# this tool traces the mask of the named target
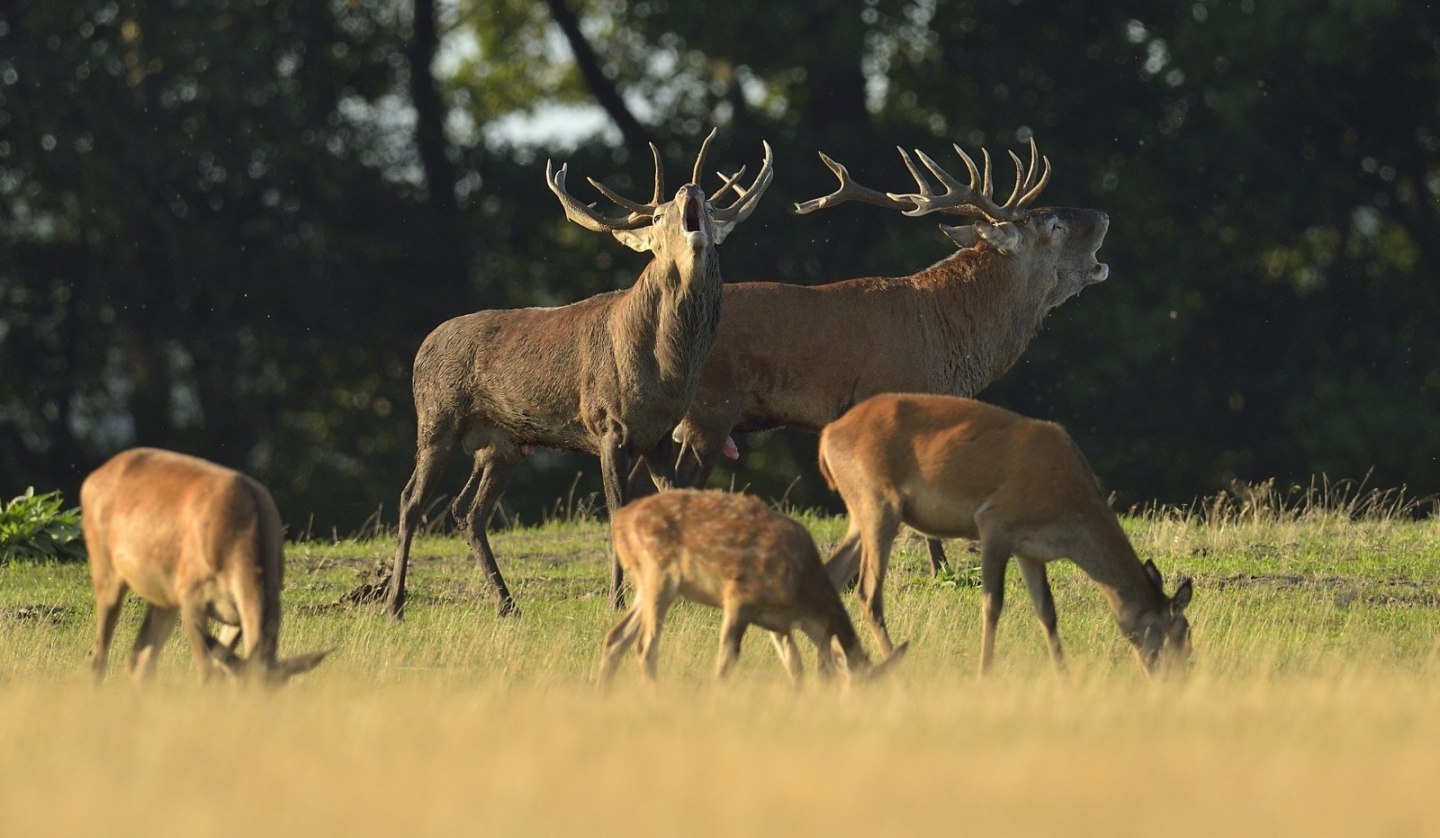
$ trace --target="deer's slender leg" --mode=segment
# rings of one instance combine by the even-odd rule
[[[97,635],[91,658],[92,671],[97,682],[104,680],[108,666],[108,655],[127,588],[123,580],[106,563],[103,571],[96,570],[97,557],[92,555],[92,579],[96,597],[96,615]]]
[[[1011,551],[1009,542],[998,537],[983,537],[981,555],[982,597],[982,649],[979,670],[982,677],[989,671],[993,658],[996,627],[1003,607],[1005,574]]]
[[[172,632],[179,615],[178,609],[157,607],[153,605],[148,605],[130,657],[129,668],[132,675],[138,681],[148,680],[153,675],[160,651]]]
[[[872,505],[876,508],[866,510],[861,525],[861,537],[862,551],[859,581],[857,592],[867,619],[883,654],[888,656],[894,649],[884,617],[883,590],[889,555],[900,526],[900,512],[883,499],[876,499]]]
[[[638,603],[631,607],[607,633],[602,644],[601,662],[597,676],[597,686],[604,686],[612,676],[620,658],[636,640],[641,628],[640,608]]]
[[[932,574],[932,578],[938,578],[941,574],[950,571],[941,540],[927,537],[926,542]]]
[[[1036,614],[1045,631],[1051,654],[1053,664],[1058,672],[1063,674],[1066,669],[1058,631],[1058,617],[1044,562],[1017,555],[1017,561],[1032,602]]]

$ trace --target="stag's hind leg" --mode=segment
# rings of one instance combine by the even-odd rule
[[[417,527],[424,499],[429,495],[435,481],[443,470],[444,461],[452,452],[454,445],[454,433],[449,429],[431,429],[420,433],[417,445],[416,466],[400,497],[397,544],[386,592],[386,608],[391,617],[397,620],[402,619],[406,597],[406,575],[411,544]]]
[[[452,504],[451,510],[476,559],[483,567],[496,598],[498,614],[502,616],[518,616],[519,612],[501,574],[487,535],[488,526],[496,506],[514,471],[517,462],[502,455],[493,446],[474,451],[472,472],[465,486]]]

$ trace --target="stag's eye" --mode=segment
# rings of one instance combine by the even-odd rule
[[[1051,225],[1051,233],[1055,235],[1062,234],[1065,230],[1064,226],[1057,221],[1053,221]]]

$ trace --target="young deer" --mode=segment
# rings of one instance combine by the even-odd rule
[[[654,146],[655,180],[653,198],[645,205],[620,196],[592,179],[595,188],[628,212],[609,218],[569,195],[565,185],[566,167],[546,171],[547,183],[571,221],[595,232],[608,232],[636,251],[652,253],[652,259],[632,287],[560,307],[481,311],[442,322],[423,342],[414,361],[413,388],[418,424],[416,466],[401,495],[397,547],[387,585],[387,608],[393,618],[402,619],[409,551],[423,503],[446,459],[458,447],[472,459],[470,478],[449,507],[477,559],[484,566],[502,615],[516,611],[485,532],[492,512],[518,465],[536,447],[585,452],[599,456],[607,508],[613,516],[624,502],[624,483],[634,455],[646,455],[669,435],[689,405],[720,319],[722,277],[716,248],[752,212],[773,178],[773,159],[767,143],[760,172],[748,190],[737,183],[743,168],[707,198],[698,185],[713,130],[699,151],[691,181],[666,201],[661,160]],[[619,563],[611,563],[611,604],[620,607],[622,577]],[[726,207],[714,203],[731,189],[739,196]]]
[[[715,676],[724,677],[737,659],[743,634],[751,623],[771,631],[781,660],[793,680],[799,681],[803,669],[791,633],[797,628],[811,638],[818,650],[820,672],[827,677],[836,666],[849,675],[873,677],[902,657],[906,646],[897,647],[883,664],[872,667],[833,584],[826,575],[815,544],[803,526],[751,496],[717,491],[674,490],[633,502],[613,518],[614,548],[634,587],[634,604],[605,636],[597,681],[607,683],[625,650],[638,639],[637,653],[646,677],[654,681],[660,631],[668,609],[677,597],[722,609],[724,616]]]
[[[97,636],[91,663],[97,682],[105,678],[109,649],[126,591],[133,590],[148,606],[128,665],[133,676],[142,680],[152,676],[159,652],[179,619],[192,648],[202,682],[208,680],[217,668],[233,675],[279,684],[318,665],[330,650],[278,660],[283,564],[283,539],[279,515],[267,489],[246,475],[197,458],[162,450],[138,447],[118,454],[88,476],[80,491],[83,525],[97,607]],[[212,618],[230,628],[219,641],[209,633],[207,622]],[[245,658],[235,655],[235,644],[243,636]]]
[[[820,154],[840,182],[835,193],[795,205],[802,214],[855,201],[919,216],[933,212],[976,218],[971,225],[939,228],[961,249],[929,267],[907,276],[859,278],[808,287],[764,282],[727,283],[723,297],[724,315],[692,404],[675,436],[681,444],[676,471],[676,485],[701,486],[720,456],[738,457],[730,434],[788,427],[815,433],[859,401],[881,392],[922,392],[971,397],[1007,371],[1023,353],[1049,311],[1108,276],[1108,267],[1095,258],[1108,230],[1108,215],[1089,208],[1028,208],[1049,182],[1050,167],[1031,141],[1028,168],[1012,153],[1016,169],[1015,187],[1003,202],[994,199],[989,154],[984,154],[983,173],[957,145],[970,175],[968,186],[955,179],[921,151],[915,154],[946,191],[939,195],[906,151],[900,153],[919,191],[912,194],[886,194],[855,183],[844,166]],[[938,573],[945,559],[937,541],[930,541],[932,570]]]
[[[885,394],[863,401],[820,433],[819,468],[844,501],[849,514],[849,529],[825,568],[838,586],[859,575],[859,594],[866,616],[883,649],[891,647],[883,612],[882,590],[891,545],[902,522],[930,537],[980,539],[983,606],[981,674],[990,669],[1009,556],[1015,555],[1036,611],[1046,632],[1054,665],[1064,671],[1055,608],[1046,573],[1046,563],[1064,557],[1076,563],[1101,588],[1124,635],[1134,644],[1146,672],[1186,665],[1190,650],[1188,623],[1183,611],[1191,600],[1191,580],[1181,577],[1172,597],[1167,597],[1154,561],[1141,563],[1101,493],[1084,457],[1063,428],[965,398],[910,394]]]

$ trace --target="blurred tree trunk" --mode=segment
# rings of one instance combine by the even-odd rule
[[[628,149],[641,149],[653,141],[649,131],[641,125],[625,104],[614,83],[603,71],[599,57],[580,29],[578,18],[562,0],[545,0],[551,15],[564,34],[574,55],[578,69],[595,98],[621,131]]]
[[[466,299],[469,273],[470,249],[461,220],[456,194],[457,174],[449,156],[445,128],[447,109],[431,70],[439,45],[436,0],[414,0],[411,38],[404,48],[410,69],[409,91],[416,114],[415,142],[427,185],[426,203],[431,215],[426,229],[416,230],[415,238],[430,249],[433,273],[428,279],[440,299],[451,298],[433,316],[443,316],[455,305],[454,299]]]

